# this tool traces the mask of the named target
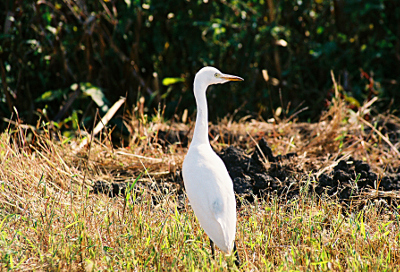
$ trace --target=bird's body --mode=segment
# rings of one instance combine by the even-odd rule
[[[206,90],[209,85],[223,83],[230,81],[243,81],[240,77],[223,74],[215,68],[211,67],[205,67],[196,74],[194,85],[194,94],[196,99],[197,109],[197,116],[195,128],[192,141],[183,164],[183,178],[187,194],[191,205],[202,227],[213,242],[223,251],[228,254],[232,252],[234,245],[236,226],[236,205],[232,181],[223,162],[211,148],[208,138],[208,115],[206,95]]]
[[[202,227],[213,242],[223,251],[228,254],[232,252],[235,235],[236,225],[236,205],[232,182],[230,177],[223,162],[207,144],[200,144],[202,145],[191,146],[184,162],[183,173],[186,191],[193,209]]]

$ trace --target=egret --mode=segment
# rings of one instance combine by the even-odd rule
[[[233,187],[233,183],[222,160],[212,149],[208,137],[208,114],[206,92],[208,86],[214,84],[220,84],[232,81],[244,81],[241,77],[222,73],[217,69],[213,67],[204,67],[196,74],[194,82],[194,92],[197,108],[196,122],[193,137],[187,154],[184,160],[182,170],[183,178],[186,191],[189,201],[200,224],[210,239],[211,248],[213,257],[215,256],[214,247],[214,242],[224,253],[229,254],[235,251],[236,259],[235,264],[240,265],[239,257],[236,248],[235,238],[236,226],[236,204]]]

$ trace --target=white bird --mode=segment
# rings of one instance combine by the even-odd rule
[[[195,127],[193,137],[187,154],[184,160],[182,172],[185,188],[191,205],[202,227],[209,237],[213,256],[214,258],[214,243],[223,251],[229,255],[234,249],[236,256],[236,263],[239,264],[239,259],[235,244],[236,220],[236,204],[233,187],[233,183],[222,160],[212,149],[208,137],[208,114],[206,92],[208,86],[214,84],[220,84],[232,81],[243,81],[241,77],[221,73],[219,70],[213,67],[204,67],[196,74],[194,82],[194,94],[197,106],[197,114]]]

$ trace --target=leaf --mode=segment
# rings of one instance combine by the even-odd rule
[[[356,98],[350,96],[344,95],[344,97],[345,101],[346,101],[352,105],[357,106],[355,107],[359,107],[361,106],[359,102]]]
[[[162,80],[162,84],[165,86],[167,86],[181,82],[183,82],[186,80],[183,78],[165,78]]]
[[[98,106],[103,112],[107,112],[109,108],[109,106],[108,108],[109,102],[106,98],[101,88],[91,85],[93,84],[87,83],[81,83],[80,86],[83,93],[91,97],[92,99]],[[71,89],[75,90],[76,88],[76,84],[71,85]]]
[[[66,91],[64,91],[60,89],[56,90],[52,90],[44,92],[41,96],[35,99],[35,102],[44,102],[53,101],[53,100],[62,98]]]
[[[131,0],[125,0],[125,2],[128,8],[130,8],[131,4]]]

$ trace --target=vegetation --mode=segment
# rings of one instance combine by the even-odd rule
[[[180,198],[178,192],[182,190],[182,184],[174,181],[187,150],[178,143],[167,146],[160,145],[157,139],[161,131],[189,130],[188,125],[163,121],[160,117],[157,122],[148,123],[136,132],[136,143],[124,148],[114,148],[109,137],[102,137],[83,146],[84,139],[70,139],[51,135],[47,127],[37,130],[33,127],[16,123],[0,136],[0,262],[1,270],[81,270],[90,271],[141,270],[148,271],[161,270],[182,271],[239,269],[245,271],[333,270],[338,271],[397,271],[400,251],[400,219],[395,192],[391,206],[380,196],[380,192],[375,188],[361,198],[351,201],[346,205],[326,196],[320,197],[313,193],[313,180],[305,181],[298,197],[290,199],[280,198],[272,193],[265,199],[256,198],[251,204],[243,198],[238,199],[237,243],[243,265],[235,269],[232,257],[225,257],[220,251],[215,261],[211,256],[208,239],[196,220],[187,200]],[[212,128],[234,135],[242,135],[242,143],[249,150],[255,150],[254,137],[263,134],[277,154],[290,151],[305,154],[296,160],[297,167],[311,167],[317,163],[323,174],[337,164],[338,157],[350,155],[364,160],[380,173],[387,167],[399,168],[398,155],[392,145],[399,146],[399,141],[382,134],[378,129],[367,129],[371,126],[381,129],[382,121],[400,128],[400,121],[392,115],[371,116],[371,123],[364,119],[372,104],[363,105],[363,112],[354,113],[341,99],[333,99],[331,107],[318,125],[285,121],[278,124],[270,124],[253,120],[237,123],[226,119]],[[97,181],[120,181],[128,184],[124,195],[112,198],[104,194],[94,194],[92,188]],[[221,137],[212,141],[214,149],[219,150],[226,145]],[[135,127],[142,123],[134,118],[130,124]],[[362,142],[363,148],[354,142]]]
[[[26,123],[33,124],[39,119],[59,122],[65,119],[69,130],[72,119],[90,128],[99,101],[108,106],[122,96],[128,98],[127,110],[132,111],[141,96],[145,98],[144,112],[149,115],[155,114],[154,109],[165,109],[165,116],[169,119],[188,108],[190,117],[194,107],[191,85],[195,72],[205,65],[215,65],[223,71],[242,76],[246,80],[244,84],[230,86],[230,91],[213,91],[210,96],[214,102],[209,106],[212,121],[238,109],[237,118],[247,115],[267,119],[280,106],[291,105],[289,113],[293,113],[299,105],[309,108],[299,116],[304,120],[317,120],[332,95],[330,69],[338,76],[342,94],[356,107],[373,96],[381,97],[377,105],[379,109],[392,109],[391,105],[399,105],[400,7],[396,0],[304,1],[269,0],[259,1],[160,1],[156,0],[94,1],[77,1],[57,0],[53,1],[1,1],[0,14],[4,19],[0,25],[1,115],[8,118],[18,110],[20,118]]]
[[[397,175],[400,171],[399,150],[400,125],[399,112],[395,105],[399,105],[400,7],[396,0],[300,1],[275,0],[217,1],[102,0],[86,1],[55,0],[7,1],[0,2],[0,114],[2,118],[0,140],[0,270],[83,270],[87,271],[144,270],[195,271],[199,270],[288,271],[292,270],[381,271],[399,271],[400,245],[399,192],[381,192],[378,185],[343,203],[334,197],[314,193],[313,178],[299,182],[300,194],[290,200],[271,192],[265,199],[238,197],[237,247],[243,263],[240,269],[234,266],[232,257],[218,253],[216,260],[212,259],[207,237],[200,227],[184,194],[179,172],[188,147],[182,142],[168,142],[168,135],[174,133],[190,139],[193,127],[194,103],[191,89],[194,75],[203,65],[213,65],[228,73],[236,74],[245,78],[244,84],[229,85],[229,92],[216,85],[209,93],[211,119],[220,121],[210,128],[218,134],[210,141],[217,152],[229,145],[239,145],[250,153],[256,149],[256,138],[265,137],[275,155],[297,152],[296,166],[309,172],[328,173],[341,159],[351,156],[368,164],[379,177],[378,184],[388,170]],[[126,184],[125,193],[112,198],[95,190],[98,182]],[[106,127],[111,118],[111,130]]]

